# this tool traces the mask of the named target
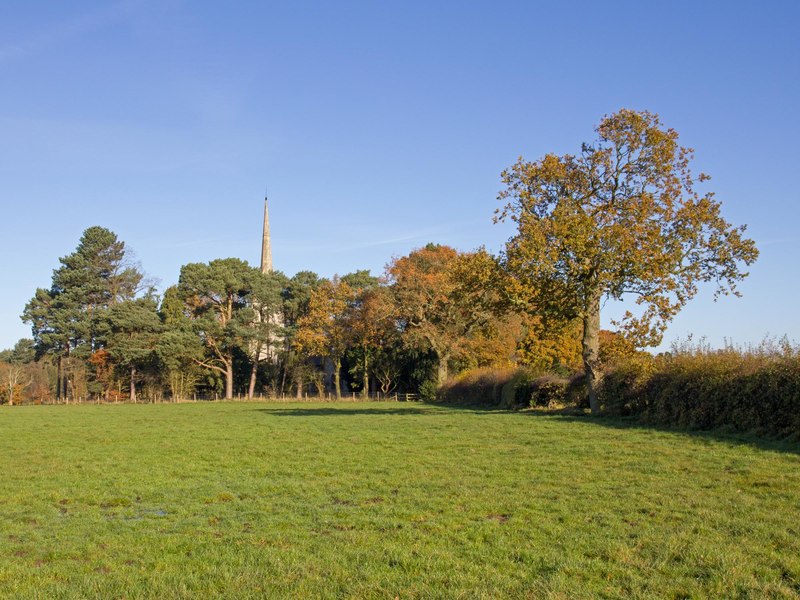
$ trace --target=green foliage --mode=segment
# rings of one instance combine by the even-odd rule
[[[241,345],[243,349],[249,350],[252,360],[258,362],[264,353],[271,357],[275,355],[276,349],[281,345],[285,335],[282,317],[283,313],[283,292],[287,287],[288,279],[284,274],[278,271],[271,271],[265,274],[255,270],[252,274],[251,289],[246,300],[247,306],[251,311],[252,318],[245,321],[246,327],[242,333],[247,344]]]
[[[432,402],[436,400],[439,389],[436,381],[432,379],[426,379],[419,387],[419,395],[421,400],[425,402]]]
[[[188,328],[190,324],[189,312],[181,296],[181,292],[177,284],[167,288],[164,293],[159,308],[159,316],[164,324],[171,327],[176,326],[185,326]]]
[[[137,371],[141,373],[147,369],[156,370],[157,350],[159,335],[164,327],[157,311],[157,302],[151,296],[132,300],[126,300],[115,304],[108,309],[107,319],[109,330],[107,340],[107,350],[118,368],[126,370],[131,400],[136,401]]]
[[[86,386],[87,391],[101,392],[106,382],[101,382],[96,373],[90,373],[90,377],[80,382],[67,379],[64,370],[64,359],[73,356],[85,360],[84,367],[91,367],[89,360],[95,353],[105,348],[109,331],[109,309],[116,304],[130,300],[143,290],[144,277],[138,267],[130,262],[126,254],[125,245],[114,233],[102,227],[95,226],[85,230],[75,251],[60,259],[61,266],[54,271],[50,289],[39,288],[24,309],[22,319],[31,324],[37,356],[52,355],[58,358],[60,366],[56,383],[56,398],[64,398],[69,393],[76,394],[75,385]]]
[[[110,329],[108,350],[117,363],[126,368],[141,366],[149,360],[153,358],[159,334],[162,329],[162,323],[159,317],[155,300],[151,298],[142,298],[134,300],[129,300],[116,304],[109,309],[108,318]]]
[[[17,342],[13,348],[0,351],[0,362],[20,364],[28,364],[33,362],[36,357],[36,352],[34,340],[27,338],[22,338]]]
[[[341,281],[349,286],[353,289],[359,291],[369,290],[377,288],[380,284],[380,278],[371,275],[369,270],[358,270],[356,271],[345,275],[341,277]]]
[[[182,299],[186,305],[193,329],[202,341],[206,349],[206,355],[203,360],[194,359],[201,366],[216,371],[225,377],[225,398],[233,397],[234,355],[245,343],[252,331],[249,325],[254,319],[252,307],[248,307],[248,296],[252,293],[256,277],[264,277],[258,270],[251,267],[244,261],[236,258],[215,259],[207,263],[190,263],[182,267],[178,287]]]
[[[784,343],[743,350],[730,347],[716,352],[702,346],[677,348],[672,352],[655,358],[638,355],[616,365],[606,376],[600,392],[600,398],[606,413],[633,416],[647,423],[695,429],[712,429],[721,428],[739,431],[753,431],[767,435],[800,437],[800,350]]]
[[[300,271],[291,278],[283,292],[284,304],[284,321],[288,329],[287,334],[291,336],[297,323],[302,316],[307,313],[312,293],[322,284],[323,280],[315,273],[311,271]]]

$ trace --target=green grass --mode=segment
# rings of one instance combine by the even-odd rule
[[[412,404],[304,404],[202,403],[170,405],[7,407],[0,410],[0,596],[19,598],[253,598],[257,597],[396,598],[578,598],[585,597],[682,598],[799,598],[800,586],[800,447],[627,427],[618,422],[521,413],[476,411]]]

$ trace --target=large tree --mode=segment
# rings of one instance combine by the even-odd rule
[[[294,339],[298,329],[299,320],[308,313],[311,296],[314,290],[321,286],[324,280],[315,273],[310,271],[299,271],[288,282],[282,293],[283,297],[283,339],[284,345],[281,363],[281,380],[279,389],[282,396],[287,386],[294,382],[298,399],[302,396],[304,387],[309,374],[313,372],[304,356],[300,355],[294,343]]]
[[[157,303],[151,296],[132,300],[125,300],[114,305],[109,309],[108,320],[109,324],[108,351],[116,364],[128,374],[129,380],[130,400],[135,403],[137,399],[136,387],[137,377],[144,367],[153,362],[156,356],[156,349],[162,329],[162,324],[157,311]]]
[[[188,308],[182,298],[180,289],[176,285],[165,289],[159,310],[163,330],[160,336],[155,350],[160,363],[165,370],[172,400],[189,398],[193,396],[202,369],[197,362],[203,359],[204,349],[201,340],[195,332]]]
[[[337,398],[341,397],[341,385],[340,376],[342,360],[347,349],[350,336],[350,330],[347,318],[348,310],[355,296],[355,291],[346,283],[336,278],[332,281],[326,281],[312,292],[308,306],[308,312],[299,319],[293,342],[295,348],[308,358],[318,357],[330,360],[333,366],[333,386]]]
[[[429,244],[395,260],[387,266],[387,274],[395,301],[397,321],[406,347],[433,353],[437,362],[437,382],[440,386],[447,380],[450,360],[465,349],[465,340],[487,325],[500,305],[492,271],[496,266],[492,257],[482,249],[471,253],[460,253],[448,246]]]
[[[247,318],[242,312],[247,306],[247,297],[251,292],[255,269],[238,258],[214,259],[208,263],[190,263],[181,268],[178,287],[191,315],[192,323],[207,350],[207,356],[202,359],[194,359],[200,366],[220,372],[225,378],[225,398],[233,398],[233,367],[235,352],[245,346]]]
[[[705,174],[694,175],[690,168],[693,150],[679,145],[677,131],[664,127],[655,113],[622,110],[601,120],[594,143],[584,144],[577,155],[548,155],[531,163],[522,159],[501,175],[505,188],[498,197],[506,203],[497,219],[511,218],[519,230],[506,244],[505,265],[529,295],[529,306],[544,319],[566,320],[579,319],[582,324],[582,352],[592,412],[599,410],[595,389],[601,376],[599,357],[600,306],[604,297],[620,299],[631,293],[642,308],[636,316],[629,311],[619,326],[642,346],[658,344],[668,322],[697,293],[700,282],[714,282],[717,294],[737,293],[735,284],[747,274],[740,267],[751,264],[759,255],[753,241],[744,236],[745,226],[734,227],[722,217],[720,204],[711,193],[697,193],[695,185],[709,179]]]
[[[67,380],[64,370],[65,359],[73,355],[86,359],[105,345],[105,336],[108,330],[107,309],[118,302],[133,298],[146,284],[140,269],[131,262],[124,245],[111,230],[94,225],[85,230],[75,251],[59,259],[61,266],[54,270],[50,289],[39,288],[24,309],[22,320],[31,323],[38,356],[49,354],[56,357],[58,365],[56,395],[59,399],[67,396]]]
[[[251,291],[247,298],[247,304],[250,311],[250,318],[245,331],[251,363],[251,370],[248,391],[248,398],[252,399],[254,396],[259,364],[263,362],[276,363],[283,346],[284,331],[283,320],[283,293],[288,281],[287,277],[279,271],[271,271],[265,274],[255,270],[252,276]]]
[[[351,303],[346,312],[345,320],[349,335],[350,352],[349,356],[352,361],[351,374],[361,377],[361,395],[367,397],[370,390],[370,375],[378,358],[383,359],[381,375],[391,383],[386,366],[389,349],[395,345],[398,334],[396,326],[396,309],[391,292],[387,287],[379,286],[376,278],[375,284],[356,290]],[[341,279],[346,280],[347,275]]]

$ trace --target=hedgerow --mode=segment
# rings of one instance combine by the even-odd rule
[[[579,402],[580,390],[580,377],[569,378],[526,368],[480,368],[466,371],[449,381],[440,388],[437,397],[440,402],[451,403],[477,404],[502,408],[553,407]]]
[[[654,357],[640,354],[615,364],[605,375],[599,396],[604,413],[616,416],[633,416],[646,423],[694,429],[727,429],[737,431],[750,431],[773,436],[800,437],[800,350],[787,343],[766,342],[756,347],[743,349],[730,346],[720,350],[713,350],[703,345],[675,348],[672,352]]]
[[[692,429],[722,429],[734,431],[749,431],[768,436],[800,438],[800,348],[785,342],[768,341],[755,347],[741,348],[729,346],[717,351],[701,343],[693,346],[687,343],[673,347],[672,351],[656,356],[642,352],[628,352],[608,355],[599,395],[603,414],[615,417],[628,417],[646,424]],[[586,402],[581,374],[566,377],[529,368],[503,369],[483,368],[466,371],[438,389],[437,400],[446,403],[462,403],[504,408],[583,406]]]

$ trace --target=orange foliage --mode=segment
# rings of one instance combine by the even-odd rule
[[[88,362],[94,367],[96,380],[101,383],[107,396],[113,385],[114,378],[113,373],[114,367],[110,353],[104,349],[100,349],[91,355]]]

